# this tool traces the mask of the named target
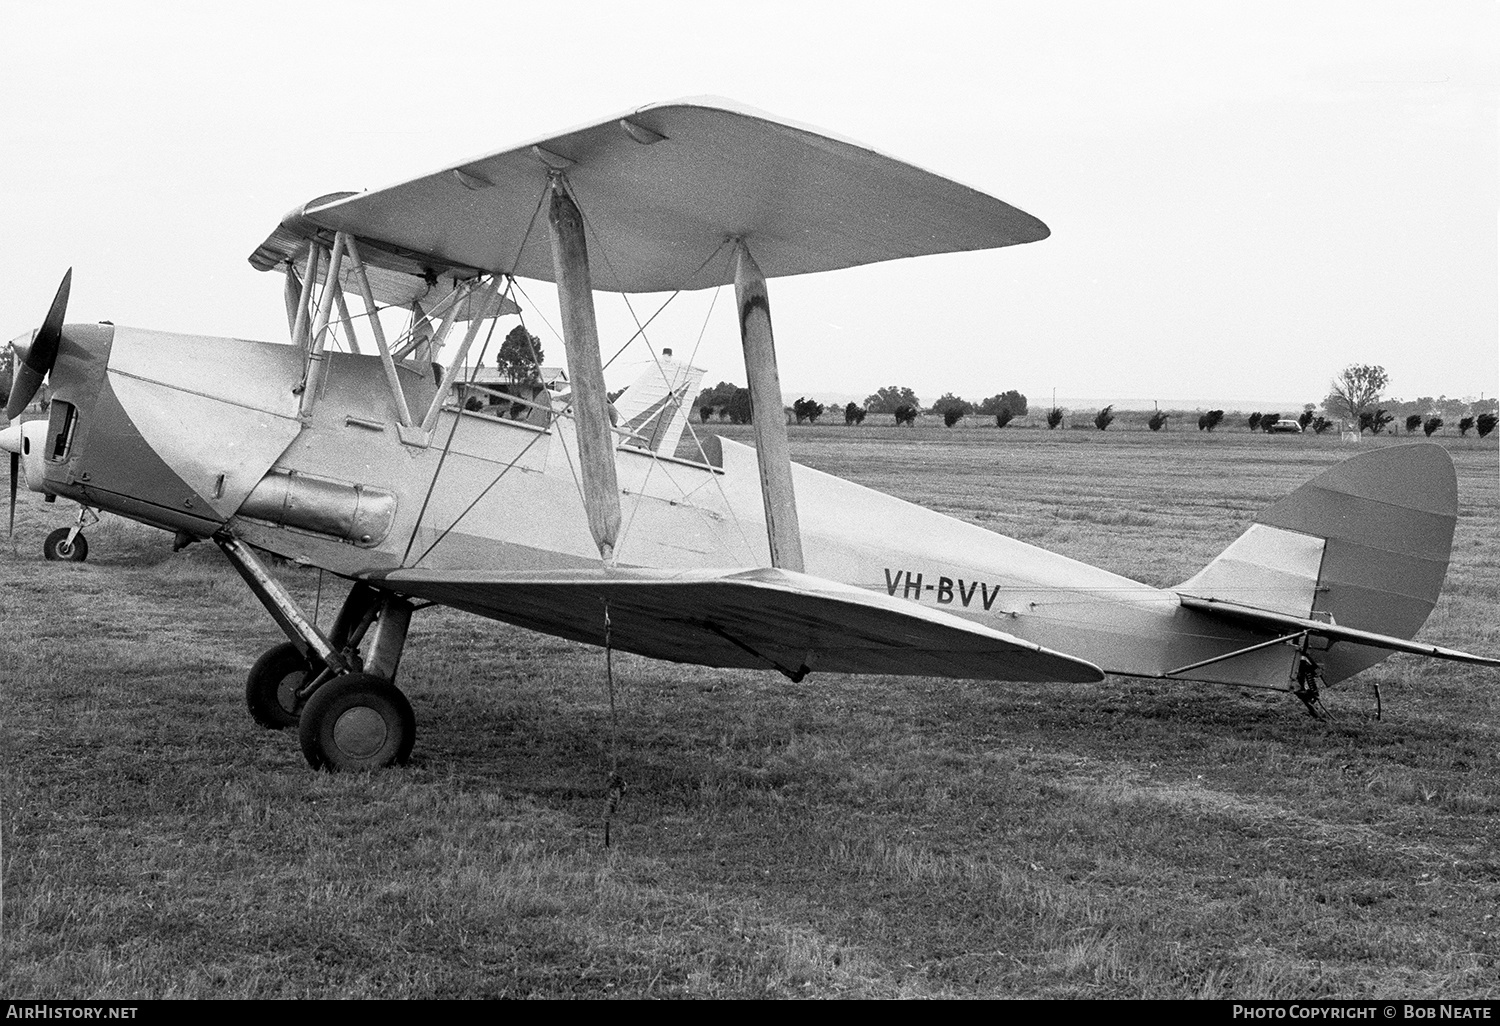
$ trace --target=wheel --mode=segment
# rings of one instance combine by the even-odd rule
[[[293,643],[285,642],[272,647],[262,654],[249,671],[246,686],[246,701],[252,719],[266,729],[281,729],[298,724],[301,704],[295,693],[322,667],[308,661]]]
[[[67,539],[70,532],[70,528],[60,528],[50,533],[45,540],[43,548],[45,559],[55,561],[70,561],[81,562],[87,559],[88,547],[87,540],[81,532],[76,535],[70,544]]]
[[[307,701],[299,720],[299,739],[305,758],[314,769],[325,769],[331,772],[369,770],[406,762],[415,740],[415,716],[403,693],[390,682],[371,674],[353,673],[338,677],[321,686]]]

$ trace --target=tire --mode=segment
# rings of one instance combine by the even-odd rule
[[[295,693],[319,668],[308,661],[293,643],[285,642],[272,647],[262,654],[249,671],[246,684],[246,703],[252,719],[263,728],[280,730],[299,723],[301,707]]]
[[[345,674],[324,684],[310,697],[302,711],[298,728],[301,747],[310,767],[331,772],[372,770],[406,763],[415,741],[415,716],[404,694],[390,682],[369,673]]]
[[[52,561],[66,561],[81,562],[86,560],[88,552],[88,542],[81,532],[77,534],[70,545],[67,540],[70,528],[59,528],[50,533],[44,541],[43,551],[46,559]]]

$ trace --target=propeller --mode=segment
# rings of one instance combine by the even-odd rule
[[[19,469],[24,441],[22,426],[17,422],[0,431],[0,449],[10,452],[10,518],[9,537],[13,535],[18,486]]]
[[[62,327],[69,295],[72,269],[68,269],[60,285],[45,320],[23,353],[17,346],[17,359],[11,391],[5,412],[8,419],[14,420],[29,404],[55,363],[62,336]],[[14,495],[18,456],[12,455],[12,495]]]

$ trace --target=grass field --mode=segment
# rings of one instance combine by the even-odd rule
[[[216,550],[203,544],[172,555],[167,536],[111,518],[91,531],[88,564],[43,563],[40,540],[68,511],[23,494],[14,549],[0,549],[0,650],[3,876],[0,992],[8,997],[965,996],[1213,997],[1500,996],[1500,673],[1398,656],[1329,694],[1330,722],[1312,721],[1290,696],[1112,678],[1101,685],[992,684],[814,675],[798,686],[774,674],[718,671],[616,658],[618,765],[629,786],[605,849],[600,826],[612,739],[601,653],[438,608],[417,615],[401,678],[420,720],[412,767],[339,778],[307,771],[293,736],[254,728],[242,703],[245,668],[279,633]],[[795,459],[1159,586],[1185,579],[1241,531],[1250,515],[1351,451],[1333,439],[1232,434],[969,430],[792,428]],[[1500,654],[1500,474],[1495,441],[1447,439],[1460,471],[1461,515],[1448,588],[1422,636],[1435,643]],[[321,588],[316,571],[283,570],[283,579],[311,608]],[[326,623],[342,596],[324,579],[320,614]],[[1384,719],[1376,720],[1369,683],[1383,686]]]

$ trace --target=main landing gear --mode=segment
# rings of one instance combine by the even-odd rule
[[[310,767],[332,771],[368,770],[406,763],[415,741],[415,716],[404,694],[393,684],[414,607],[405,598],[356,582],[326,638],[306,617],[248,547],[233,539],[216,538],[218,544],[291,639],[265,651],[251,669],[246,682],[246,702],[253,720],[267,729],[297,728],[300,745]]]

